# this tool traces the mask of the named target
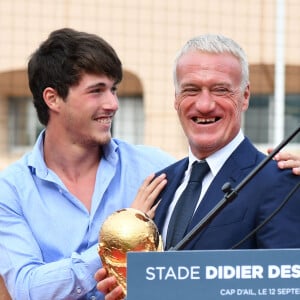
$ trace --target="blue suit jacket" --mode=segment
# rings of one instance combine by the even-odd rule
[[[292,174],[291,170],[279,170],[275,161],[270,161],[249,183],[242,188],[235,199],[227,204],[199,234],[186,245],[185,249],[229,249],[243,238],[252,230],[267,218],[283,201],[289,193],[300,182],[300,177]],[[246,137],[239,146],[227,160],[209,187],[194,216],[189,229],[193,228],[224,196],[222,186],[229,181],[234,189],[266,156],[258,151]],[[297,190],[284,207],[264,226],[253,236],[238,248],[300,248],[300,190]],[[168,181],[166,188],[162,191],[157,200],[161,199],[154,219],[160,231],[162,230],[167,211],[176,191],[182,180],[188,165],[188,158],[184,158],[158,173],[166,173]]]

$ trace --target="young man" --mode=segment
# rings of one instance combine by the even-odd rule
[[[33,150],[0,174],[0,272],[13,299],[52,299],[103,299],[102,295],[95,287],[94,273],[102,266],[97,252],[98,236],[103,221],[115,210],[130,206],[136,195],[139,187],[147,175],[170,164],[175,159],[158,149],[142,146],[135,146],[111,137],[111,127],[114,116],[118,108],[117,87],[122,78],[122,68],[120,60],[112,47],[98,36],[65,28],[52,32],[49,36],[32,55],[28,64],[29,83],[40,122],[45,125],[45,129],[38,138]],[[142,199],[136,201],[134,206],[145,211],[149,211],[149,205]],[[151,184],[165,184],[164,175],[157,181]],[[148,182],[154,177],[150,175]]]
[[[203,35],[188,41],[176,58],[174,72],[175,94],[175,108],[189,144],[189,156],[161,171],[166,174],[168,183],[158,198],[160,202],[156,210],[154,219],[162,235],[167,249],[177,244],[177,233],[172,232],[178,223],[181,230],[180,218],[183,213],[183,208],[173,222],[173,218],[189,181],[192,167],[195,161],[205,161],[210,168],[202,181],[202,189],[185,230],[179,238],[179,240],[205,217],[224,195],[221,187],[228,181],[233,189],[238,184],[264,159],[265,155],[258,151],[241,130],[242,115],[248,108],[250,96],[248,65],[245,53],[237,43],[226,37],[219,35]],[[292,174],[291,170],[281,170],[275,161],[271,161],[241,190],[236,198],[222,209],[197,236],[186,245],[184,249],[192,250],[209,249],[231,249],[260,224],[278,207],[293,188],[299,184],[299,177]],[[276,248],[300,248],[300,241],[298,237],[300,224],[299,189],[278,213],[254,235],[238,246],[239,249]],[[115,278],[111,277],[104,279],[107,273],[101,268],[95,275],[98,289],[107,294],[105,300],[112,300],[122,296],[120,287],[113,289]]]

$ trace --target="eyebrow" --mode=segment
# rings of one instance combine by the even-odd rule
[[[89,90],[94,88],[105,87],[107,86],[107,84],[103,82],[97,82],[99,83],[92,84],[86,87],[85,86],[85,90]]]

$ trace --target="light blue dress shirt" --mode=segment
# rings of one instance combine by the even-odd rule
[[[99,231],[103,222],[111,213],[120,208],[129,207],[136,195],[138,189],[145,177],[151,173],[159,170],[174,162],[174,158],[154,147],[136,146],[114,139],[104,148],[104,154],[98,168],[96,181],[90,213],[78,199],[69,192],[57,175],[46,166],[43,157],[43,133],[41,133],[32,151],[0,173],[0,272],[4,278],[9,291],[13,299],[22,300],[34,299],[38,300],[75,299],[105,299],[95,288],[94,274],[101,264],[97,251],[98,237]]]

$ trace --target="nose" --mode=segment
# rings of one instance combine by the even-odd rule
[[[198,110],[204,113],[206,113],[212,111],[215,107],[215,102],[212,95],[211,94],[208,90],[204,89],[199,94],[195,104]]]
[[[107,91],[103,106],[104,109],[114,111],[118,110],[119,104],[118,98],[115,92],[109,91]]]

